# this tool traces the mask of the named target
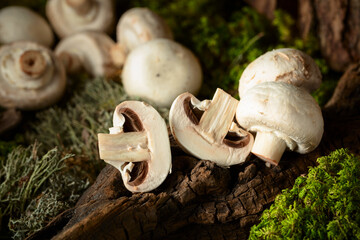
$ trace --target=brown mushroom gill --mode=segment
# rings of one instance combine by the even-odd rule
[[[184,101],[183,103],[184,105],[185,112],[187,116],[193,124],[198,125],[202,116],[204,112],[196,107],[191,103],[191,97],[187,97]]]
[[[238,134],[234,132],[228,132],[224,139],[223,138],[223,143],[230,147],[235,148],[242,148],[248,145],[250,140],[250,135],[248,134],[245,136],[241,136]],[[203,111],[199,109],[191,103],[191,97],[187,97],[183,102],[185,111],[187,116],[194,125],[198,125],[202,116],[204,112],[205,111]],[[234,122],[238,125],[236,122],[236,119],[234,119]]]
[[[135,112],[128,108],[124,108],[120,110],[120,113],[124,116],[125,120],[123,127],[123,131],[126,132],[139,132],[144,131],[144,129],[141,121],[139,117]],[[130,180],[128,181],[128,185],[133,186],[137,186],[143,183],[145,179],[148,172],[148,164],[147,159],[142,160],[144,161],[138,162],[133,162],[134,166],[131,172],[129,170],[128,173],[130,176]],[[127,164],[129,164],[129,162],[125,162],[122,166],[121,168],[124,169]]]

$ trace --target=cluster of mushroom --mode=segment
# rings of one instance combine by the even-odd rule
[[[218,88],[212,100],[200,101],[190,93],[186,92],[180,95],[173,101],[169,115],[170,130],[175,139],[184,150],[198,158],[212,161],[221,166],[226,167],[244,162],[252,153],[269,164],[277,165],[286,149],[304,154],[314,150],[320,142],[323,134],[323,120],[321,110],[319,106],[309,93],[319,87],[321,80],[321,74],[315,62],[307,55],[295,49],[278,49],[262,55],[246,68],[240,80],[239,89],[241,100],[237,100],[222,90]],[[167,174],[171,169],[171,156],[169,146],[169,141],[166,135],[166,127],[156,111],[146,104],[138,102],[124,102],[117,107],[114,114],[114,127],[110,129],[110,134],[99,134],[99,141],[100,157],[120,170],[126,187],[133,192],[153,190],[165,180]],[[159,179],[154,180],[154,175],[158,175]],[[150,125],[149,119],[155,120]]]
[[[41,16],[28,8],[16,6],[6,7],[0,10],[0,42],[3,46],[0,50],[0,60],[3,66],[0,71],[0,106],[7,108],[26,110],[36,110],[47,107],[57,102],[65,92],[66,84],[66,73],[71,74],[84,71],[93,76],[115,76],[120,74],[122,69],[122,79],[125,90],[131,96],[141,97],[158,105],[169,107],[174,99],[182,92],[187,91],[195,94],[199,91],[202,81],[202,72],[199,62],[192,52],[173,40],[172,31],[161,17],[147,8],[134,8],[127,11],[120,17],[116,29],[117,43],[106,34],[113,32],[115,21],[114,0],[48,0],[46,6],[46,15],[50,24]],[[51,48],[54,43],[53,29],[60,40],[52,51]]]

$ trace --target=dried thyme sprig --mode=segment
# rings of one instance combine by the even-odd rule
[[[51,175],[60,170],[64,167],[63,161],[71,157],[71,155],[61,156],[60,152],[55,148],[49,151],[41,157],[38,156],[37,152],[39,145],[36,143],[26,148],[20,146],[16,148],[5,158],[1,159],[0,174],[0,214],[1,212],[0,221],[3,216],[20,216],[24,211],[27,205],[39,192],[40,188],[44,185]]]

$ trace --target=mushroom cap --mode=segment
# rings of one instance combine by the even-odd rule
[[[85,32],[76,33],[61,40],[54,50],[56,55],[61,59],[65,54],[71,58],[64,67],[71,72],[72,64],[77,64],[73,61],[79,61],[79,63],[87,72],[94,76],[102,76],[111,75],[118,69],[113,65],[110,54],[110,50],[116,43],[107,35],[101,32],[89,31],[83,31]]]
[[[137,129],[130,129],[130,131],[145,131],[147,134],[148,150],[151,157],[145,161],[133,163],[136,165],[132,168],[132,172],[136,169],[143,169],[135,179],[129,179],[129,175],[127,172],[127,168],[128,162],[108,161],[111,164],[120,170],[125,187],[132,192],[147,192],[156,188],[164,181],[171,170],[171,157],[170,144],[166,124],[164,120],[156,110],[150,105],[146,103],[138,101],[125,101],[117,106],[114,112],[113,121],[113,127],[124,127],[124,132],[129,131],[127,126],[135,125]],[[130,182],[137,182],[135,185]]]
[[[288,48],[284,48],[267,52],[256,59],[248,65],[242,74],[239,81],[239,94],[241,98],[247,90],[262,82],[267,82],[271,81],[284,82],[306,89],[308,92],[312,92],[320,87],[322,77],[319,68],[315,62],[310,56],[299,50]]]
[[[321,110],[318,104],[308,92],[302,88],[282,82],[263,82],[249,89],[242,97],[239,103],[236,114],[236,119],[240,125],[249,131],[254,132],[269,132],[284,140],[287,146],[290,150],[298,152],[302,154],[307,153],[315,149],[320,143],[324,129],[324,124]]]
[[[191,94],[186,92],[178,96],[174,101],[170,109],[169,116],[170,129],[175,139],[185,151],[200,159],[214,161],[217,165],[226,167],[244,162],[249,155],[254,141],[253,136],[249,133],[239,128],[237,124],[233,122],[238,100],[232,99],[236,102],[232,110],[223,102],[221,102],[219,111],[215,111],[215,116],[208,115],[211,119],[215,119],[220,125],[226,125],[228,126],[221,130],[213,126],[217,125],[212,123],[210,129],[205,129],[201,122],[204,112],[214,102],[207,100],[201,102]],[[223,132],[220,136],[216,136],[219,132]],[[228,129],[231,125],[232,130]]]
[[[160,16],[154,12],[147,8],[132,8],[124,13],[121,17],[118,23],[117,28],[117,41],[123,45],[128,53],[140,45],[151,40],[158,38],[162,38],[173,39],[173,35],[171,30],[164,20]]]
[[[0,47],[0,63],[2,67],[0,69],[0,105],[7,108],[17,108],[25,110],[32,110],[44,108],[53,104],[61,98],[65,90],[66,84],[66,77],[64,67],[49,49],[41,45],[31,42],[17,42]]]
[[[81,1],[88,5],[89,10],[81,14],[73,7],[71,7],[68,0],[48,0],[46,6],[46,14],[57,35],[61,38],[72,34],[78,32],[89,30],[105,32],[109,33],[112,31],[112,27],[114,23],[114,18],[115,14],[114,11],[113,0],[89,0]]]
[[[122,81],[126,92],[130,95],[137,96],[153,102],[158,106],[165,107],[169,107],[177,96],[182,93],[187,91],[196,94],[200,89],[202,82],[202,71],[198,60],[190,50],[179,44],[171,40],[165,39],[155,39],[142,45],[130,52],[125,62],[122,74]]]
[[[53,44],[54,38],[53,33],[50,26],[44,18],[35,12],[27,8],[18,6],[10,6],[4,8],[0,10],[0,44],[8,44],[17,41],[31,41],[36,42],[45,46],[49,47]]]

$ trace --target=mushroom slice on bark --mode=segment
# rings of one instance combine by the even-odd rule
[[[260,83],[273,81],[280,82],[284,82],[298,87],[302,87],[309,92],[313,92],[320,87],[322,77],[319,68],[315,62],[310,56],[299,50],[288,48],[286,48],[270,51],[262,55],[249,64],[243,72],[239,81],[239,94],[241,98],[247,90]]]
[[[43,46],[32,42],[16,42],[16,43],[5,45],[0,49],[0,105],[7,108],[16,108],[24,110],[35,110],[47,107],[58,101],[62,96],[65,90],[66,84],[66,75],[63,66],[50,50]]]
[[[240,101],[237,109],[236,116],[238,123],[250,132],[256,132],[255,142],[251,152],[263,160],[272,164],[277,165],[286,149],[303,154],[314,150],[320,143],[324,129],[324,123],[320,107],[310,94],[305,89],[281,82],[265,82],[257,85],[247,91]]]
[[[110,33],[111,30],[114,23],[114,8],[112,0],[48,0],[46,7],[46,14],[57,35],[61,38],[77,32],[88,30],[100,31]]]
[[[127,189],[132,192],[147,192],[156,188],[164,181],[171,170],[171,157],[170,146],[167,129],[165,122],[157,111],[151,106],[143,102],[135,101],[127,101],[118,105],[115,110],[113,120],[113,127],[109,129],[111,134],[98,134],[99,152],[101,159],[117,168],[121,173],[124,184]]]
[[[212,100],[205,100],[201,102],[190,93],[184,93],[176,98],[171,107],[169,116],[170,126],[173,135],[176,140],[185,150],[198,158],[212,161],[219,165],[225,167],[244,162],[248,156],[252,147],[254,141],[252,135],[239,127],[234,119],[238,101],[222,90],[218,88]]]
[[[56,47],[54,52],[63,63],[67,72],[70,73],[74,73],[78,72],[82,69],[86,70],[89,73],[94,76],[112,76],[117,72],[118,68],[115,67],[110,56],[110,52],[115,43],[109,36],[101,32],[89,31],[84,31],[62,39]]]

